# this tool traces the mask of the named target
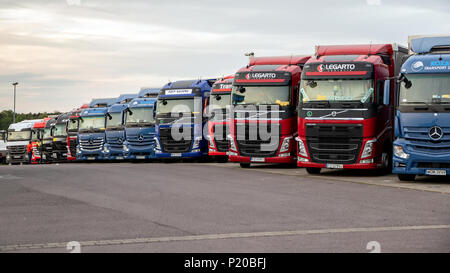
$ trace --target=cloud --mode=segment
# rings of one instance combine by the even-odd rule
[[[79,5],[69,5],[66,0],[41,1],[37,0],[9,1],[0,0],[0,110],[12,108],[12,81],[19,81],[19,92],[17,108],[19,112],[60,110],[67,111],[88,101],[92,98],[117,96],[122,93],[137,92],[142,85],[159,87],[172,80],[228,75],[234,73],[247,62],[244,52],[254,51],[257,56],[270,55],[312,54],[316,44],[370,43],[393,42],[405,44],[408,35],[417,34],[450,33],[449,25],[445,21],[450,11],[448,0],[429,0],[425,6],[422,1],[412,0],[406,6],[403,1],[377,1],[377,5],[369,4],[367,0],[289,1],[210,1],[119,1],[81,0]]]

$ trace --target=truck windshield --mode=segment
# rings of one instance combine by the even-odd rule
[[[405,85],[405,81],[401,83],[400,92],[400,105],[417,104],[450,104],[450,75],[434,74],[411,74],[406,77],[411,83],[411,87],[406,89]]]
[[[120,112],[116,113],[109,113],[111,116],[111,118],[109,117],[106,118],[106,128],[116,128],[122,126],[122,113]]]
[[[374,101],[374,93],[373,80],[363,80],[359,79],[355,80],[347,79],[343,80],[339,79],[337,80],[302,80],[300,90],[300,101],[304,103],[314,101],[356,101],[364,103],[370,103]]]
[[[51,136],[51,128],[45,128],[44,130],[43,139],[50,138]]]
[[[132,113],[127,113],[126,119],[126,123],[127,125],[132,124],[153,124],[155,123],[153,115],[153,107],[140,107],[136,108],[129,108]]]
[[[178,113],[191,113],[195,111],[194,102],[194,98],[191,98],[187,99],[162,99],[158,100],[157,107],[156,112],[157,110],[157,114]]]
[[[26,141],[31,139],[31,130],[28,130],[24,131],[8,131],[8,135],[7,140],[10,141]]]
[[[232,92],[232,101],[233,105],[243,105],[247,104],[262,105],[273,105],[277,104],[281,106],[288,106],[290,103],[290,90],[289,86],[244,86],[246,87],[238,86],[234,86]]]
[[[105,124],[105,117],[103,116],[95,116],[93,117],[83,117],[80,123],[80,127],[79,130],[104,130]]]
[[[57,124],[56,126],[55,124],[53,136],[67,136],[66,128],[66,124]]]
[[[68,131],[77,131],[78,129],[79,122],[78,119],[70,119],[68,123]]]

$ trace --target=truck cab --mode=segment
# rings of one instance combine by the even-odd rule
[[[67,160],[71,161],[76,160],[76,150],[78,133],[79,125],[80,122],[79,119],[80,112],[84,109],[90,108],[88,104],[83,104],[80,108],[74,109],[69,113],[69,120],[67,124]]]
[[[48,120],[44,128],[41,143],[41,148],[40,152],[41,156],[41,162],[44,163],[50,163],[52,162],[53,154],[53,137],[52,133],[53,129],[56,124],[56,118],[58,117],[52,117],[52,118]]]
[[[311,56],[280,56],[276,57],[255,57],[251,59],[249,65],[240,69],[235,75],[231,99],[233,107],[230,124],[230,138],[229,158],[230,162],[239,162],[241,167],[246,168],[255,163],[278,163],[295,165],[296,151],[294,139],[297,133],[296,108],[298,97],[298,86],[303,66]]]
[[[227,136],[230,134],[228,125],[231,108],[231,94],[234,77],[234,75],[231,75],[217,81],[213,84],[209,100],[208,115],[209,118],[208,123],[208,133],[207,138],[209,145],[209,151],[208,152],[209,156],[214,157],[220,162],[224,162],[228,161],[229,142]]]
[[[63,162],[67,161],[67,126],[69,119],[69,113],[65,113],[58,116],[56,119],[55,125],[52,129],[53,142],[52,155],[52,162]]]
[[[116,98],[106,98],[104,99],[94,99],[90,104],[90,108],[83,109],[80,114],[79,119],[78,141],[76,153],[77,160],[102,160],[104,157],[103,150],[104,152],[105,134],[105,130],[106,122],[105,117],[109,108],[114,102]]]
[[[366,45],[343,45],[317,46],[315,55],[304,66],[300,88],[298,117],[297,158],[297,167],[306,167],[307,172],[311,174],[319,174],[322,168],[335,169],[374,169],[381,168],[386,172],[390,172],[393,136],[395,95],[397,86],[393,78],[400,69],[402,57],[407,54],[407,49],[395,44],[370,44]]]
[[[124,113],[127,108],[130,101],[137,97],[137,94],[123,94],[118,97],[116,101],[113,105],[109,107],[106,116],[106,125],[105,130],[106,138],[106,142],[104,146],[104,159],[115,160],[124,160],[123,151],[123,143],[125,140]]]
[[[203,128],[207,123],[206,117],[203,117],[203,111],[207,106],[207,98],[209,98],[211,88],[216,79],[210,79],[206,80],[192,80],[171,82],[167,84],[162,88],[158,98],[156,109],[156,146],[155,150],[157,158],[199,158],[208,156],[208,145],[205,138],[207,131],[203,135]]]
[[[41,146],[44,129],[46,125],[47,121],[51,119],[47,117],[42,120],[44,121],[34,123],[34,125],[32,131],[32,153],[31,164],[37,164],[41,163]]]
[[[43,120],[26,120],[21,122],[12,124],[9,127],[7,131],[6,146],[8,153],[6,157],[6,163],[10,164],[14,164],[18,163],[20,164],[29,162],[28,161],[27,145],[31,142],[32,138],[32,129],[35,123]]]
[[[155,159],[155,106],[160,89],[151,88],[141,89],[138,95],[138,97],[130,101],[124,113],[125,139],[123,146],[123,154],[126,159],[135,160]]]
[[[393,173],[396,173],[400,181],[413,181],[416,177],[425,175],[434,176],[450,176],[450,36],[439,37],[418,37],[410,39],[410,49],[412,53],[402,66],[399,79],[401,84],[397,103],[395,125],[395,138],[393,149]]]

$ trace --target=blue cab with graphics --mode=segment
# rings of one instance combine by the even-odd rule
[[[106,98],[104,99],[96,99],[92,100],[88,108],[81,111],[79,119],[80,121],[77,141],[76,156],[77,160],[99,160],[104,158],[103,149],[104,151],[105,135],[105,116],[109,107],[115,102],[116,98]]]
[[[410,56],[402,66],[400,78],[401,83],[399,92],[395,126],[395,140],[393,146],[393,173],[398,174],[399,179],[403,181],[413,181],[417,175],[450,176],[450,36],[445,37],[424,37],[411,39],[410,46],[414,54]]]
[[[129,102],[128,106],[124,113],[125,139],[123,146],[123,154],[125,159],[137,160],[140,159],[151,159],[155,158],[155,153],[154,149],[155,145],[155,115],[154,111],[157,98],[160,89],[154,88],[142,88],[138,95],[138,97]]]
[[[208,153],[207,141],[204,134],[203,129],[207,121],[203,114],[204,109],[207,105],[212,85],[217,80],[213,79],[206,80],[196,80],[172,82],[165,85],[161,90],[158,100],[156,111],[156,146],[155,150],[157,158],[184,158],[207,157]]]
[[[128,106],[129,102],[138,96],[138,94],[121,94],[117,99],[113,105],[109,107],[106,116],[106,125],[105,129],[106,141],[103,152],[105,160],[124,160],[123,149],[123,143],[125,140],[124,113]]]

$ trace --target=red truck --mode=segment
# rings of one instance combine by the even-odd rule
[[[76,160],[76,154],[77,140],[79,125],[79,115],[82,110],[82,109],[89,108],[89,104],[84,104],[79,108],[72,110],[69,114],[69,121],[67,124],[67,160],[71,161]]]
[[[249,65],[240,69],[235,75],[232,92],[232,107],[230,124],[229,146],[229,161],[234,162],[239,162],[241,167],[246,168],[252,163],[277,163],[296,164],[296,148],[294,139],[297,133],[297,108],[299,83],[303,66],[311,56],[284,56],[282,57],[255,57],[251,59]]]
[[[208,135],[207,135],[209,150],[208,155],[214,157],[220,162],[225,162],[229,159],[227,155],[229,147],[227,136],[229,133],[228,126],[230,109],[231,99],[231,93],[234,75],[231,75],[217,81],[213,84],[209,101],[209,108]]]
[[[31,164],[37,164],[41,163],[41,143],[44,129],[47,123],[47,121],[51,119],[50,117],[46,117],[48,118],[44,118],[42,122],[38,122],[34,123],[32,131],[32,151]]]
[[[318,174],[322,168],[341,169],[371,169],[382,168],[386,171],[390,171],[392,162],[392,150],[394,119],[394,109],[396,96],[397,84],[393,77],[399,74],[403,56],[408,53],[407,49],[394,44],[369,44],[365,45],[345,45],[317,46],[315,56],[308,60],[303,68],[298,113],[297,166],[306,168],[307,172],[311,174]]]

